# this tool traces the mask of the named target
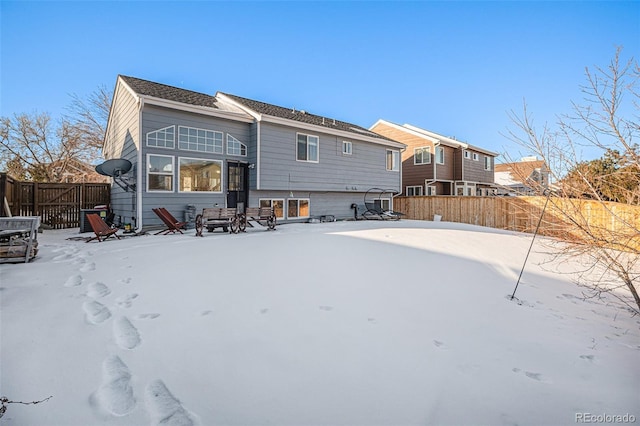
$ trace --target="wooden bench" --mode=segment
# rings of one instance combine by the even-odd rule
[[[240,215],[239,231],[245,232],[247,226],[253,227],[251,221],[258,223],[263,226],[266,226],[270,230],[275,230],[276,224],[276,216],[273,207],[247,207],[245,213]]]
[[[4,217],[0,218],[0,263],[28,262],[34,258],[38,252],[38,246],[37,235],[40,224],[40,217],[36,216],[29,216],[25,217]]]
[[[204,208],[202,214],[197,215],[195,220],[196,232],[196,236],[203,236],[202,232],[205,226],[209,232],[212,232],[215,228],[222,227],[224,232],[237,233],[239,230],[239,225],[240,221],[235,208]]]

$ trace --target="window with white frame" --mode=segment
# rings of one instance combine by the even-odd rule
[[[400,155],[399,151],[393,150],[387,150],[386,153],[386,170],[391,171],[399,171],[400,165],[399,167],[400,161]]]
[[[470,151],[466,150],[464,150],[464,158],[466,159],[470,159],[471,157]]]
[[[422,196],[423,194],[423,187],[421,186],[407,186],[406,189],[406,195],[409,196]]]
[[[223,152],[223,133],[221,132],[183,126],[179,126],[178,131],[178,145],[179,149],[192,151],[222,154]]]
[[[436,185],[430,185],[428,186],[427,187],[427,195],[429,196],[433,196],[437,195]]]
[[[475,161],[479,161],[479,154],[474,152],[473,155],[473,160]]]
[[[436,163],[439,164],[444,164],[445,162],[444,149],[442,146],[438,146],[437,148],[436,146]]]
[[[178,163],[179,173],[178,171],[179,181],[178,188],[179,192],[222,192],[222,162],[215,160],[201,159],[180,157]]]
[[[419,148],[415,148],[414,151],[414,164],[416,165],[425,164],[429,164],[431,163],[431,159],[430,148],[432,147],[421,147]]]
[[[172,192],[173,190],[174,164],[174,157],[165,155],[147,154],[147,191]]]
[[[485,156],[484,159],[484,168],[486,171],[490,171],[492,169],[491,164],[491,157],[487,156]]]
[[[352,155],[352,142],[348,141],[343,141],[342,144],[342,154],[345,155]]]
[[[260,207],[273,207],[276,218],[280,219],[284,219],[284,199],[260,199],[259,201]]]
[[[247,146],[238,140],[238,139],[231,135],[227,133],[227,154],[237,156],[247,156]]]
[[[309,199],[288,199],[287,202],[288,207],[287,212],[287,218],[306,218],[310,216],[309,203]]]
[[[374,199],[374,205],[379,208],[383,211],[390,211],[391,209],[391,200],[387,198],[382,198],[378,199]]]
[[[296,160],[300,161],[313,162],[319,162],[318,154],[319,148],[319,138],[316,136],[297,133],[297,141]]]
[[[164,148],[175,148],[175,126],[170,126],[154,131],[148,132],[146,136],[146,140],[147,146],[159,147]]]

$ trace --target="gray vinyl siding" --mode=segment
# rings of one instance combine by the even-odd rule
[[[386,146],[337,136],[324,133],[282,126],[271,123],[261,122],[261,137],[260,188],[264,190],[305,191],[365,191],[373,187],[378,187],[400,191],[400,171],[386,171]],[[319,163],[296,161],[296,150],[297,132],[319,137]],[[344,140],[352,142],[353,151],[352,155],[342,155],[342,144]]]
[[[139,145],[139,133],[138,106],[136,98],[121,84],[117,84],[110,118],[103,149],[103,156],[106,160],[122,158],[132,161],[133,167],[125,176],[131,183],[135,183],[137,172],[137,152]],[[132,190],[126,191],[112,181],[111,200],[111,208],[116,216],[116,221],[123,223],[133,223],[131,218],[135,216],[136,193]]]
[[[151,209],[158,207],[165,207],[179,220],[184,219],[187,205],[196,205],[196,212],[200,212],[204,207],[226,207],[226,194],[227,182],[226,169],[227,161],[237,161],[251,163],[255,163],[255,148],[252,149],[251,124],[148,105],[144,108],[142,133],[143,143],[142,167],[144,171],[141,182],[143,195],[142,212],[144,228],[162,224],[159,219]],[[214,193],[179,192],[179,158],[192,158],[222,161],[222,191]],[[223,133],[223,154],[218,154],[178,149],[178,126],[184,126],[215,131]],[[174,157],[174,169],[173,192],[159,192],[147,191],[147,157],[148,153]],[[146,133],[174,125],[175,127],[175,149],[146,146]],[[231,135],[247,146],[247,157],[227,155],[227,134]]]
[[[318,218],[324,215],[329,215],[334,216],[336,220],[354,219],[354,211],[351,207],[352,204],[359,206],[359,213],[363,214],[365,192],[320,192],[298,191],[252,191],[250,195],[250,206],[255,207],[259,206],[260,199],[275,199],[284,200],[285,212],[285,219],[277,219],[284,222],[307,221],[308,218],[300,219],[287,217],[286,209],[289,199],[309,199],[310,218]],[[369,197],[375,197],[376,193],[370,193]],[[386,195],[385,198],[391,198]]]

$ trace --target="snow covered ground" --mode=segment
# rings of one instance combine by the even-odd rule
[[[545,246],[536,242],[516,296],[520,302],[509,300],[532,236],[452,223],[402,220],[398,222],[347,222],[281,225],[274,233],[258,227],[238,236],[214,232],[195,239],[193,230],[184,235],[130,237],[98,243],[66,239],[78,236],[77,229],[40,233],[40,256],[29,264],[0,265],[1,350],[0,394],[17,401],[51,400],[35,405],[10,404],[0,423],[8,425],[429,425],[567,425],[598,416],[625,416],[640,422],[640,319],[605,300],[584,300],[571,275],[578,263],[553,261]]]

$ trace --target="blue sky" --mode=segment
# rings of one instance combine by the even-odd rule
[[[570,111],[570,101],[580,101],[585,67],[606,66],[621,44],[625,60],[640,53],[640,1],[583,2],[457,1],[451,2],[281,1],[277,2],[213,1],[46,2],[1,1],[1,23],[0,116],[24,112],[47,112],[59,118],[71,101],[70,94],[87,95],[103,84],[112,89],[119,73],[210,94],[221,91],[282,106],[291,107],[369,127],[379,119],[411,124],[501,153],[509,152],[511,156],[526,155],[499,133],[512,126],[507,114],[510,110],[521,111],[524,99],[538,124],[555,121],[555,115]]]

